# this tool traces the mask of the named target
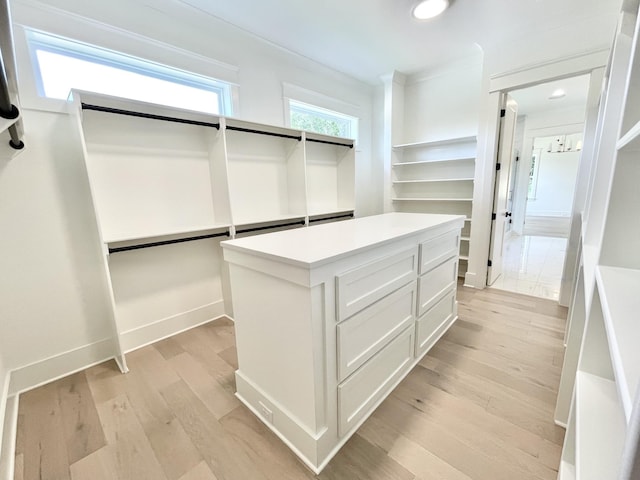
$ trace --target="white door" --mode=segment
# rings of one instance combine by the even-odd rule
[[[501,122],[496,163],[496,171],[491,235],[489,257],[489,265],[487,277],[487,285],[492,285],[502,273],[503,248],[505,233],[505,227],[509,219],[508,200],[511,161],[513,157],[513,148],[515,129],[517,117],[517,103],[507,95]]]
[[[514,149],[512,159],[510,171],[511,171],[508,189],[507,210],[507,217],[505,229],[505,234],[508,236],[512,229],[512,215],[514,202],[515,198],[517,181],[518,175],[519,159],[520,155],[518,151]]]

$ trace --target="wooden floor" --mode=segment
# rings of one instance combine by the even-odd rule
[[[15,479],[90,480],[112,479],[151,480],[286,480],[315,478],[294,455],[233,396],[236,362],[233,325],[229,320],[220,320],[141,349],[126,356],[131,370],[126,376],[119,373],[114,362],[105,363],[20,395]],[[525,480],[556,479],[564,431],[552,421],[563,356],[562,341],[566,310],[549,301],[491,289],[480,291],[460,288],[459,320],[454,326],[363,425],[317,479]]]

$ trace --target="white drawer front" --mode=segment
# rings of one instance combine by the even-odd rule
[[[426,241],[420,244],[420,262],[419,273],[423,274],[440,264],[447,259],[459,255],[459,249],[460,231],[456,230]]]
[[[421,357],[431,347],[442,331],[442,328],[448,328],[451,322],[456,315],[456,309],[455,290],[447,294],[420,318],[416,323],[416,357]]]
[[[455,289],[457,278],[457,257],[453,257],[418,278],[418,316],[422,315],[444,296],[450,289]]]
[[[336,304],[338,321],[342,321],[416,278],[417,274],[418,246],[393,254],[350,271],[336,276]]]
[[[399,333],[415,321],[416,283],[412,282],[358,313],[337,326],[338,376],[340,383],[376,353],[387,343]]]
[[[368,415],[376,404],[387,394],[389,390],[406,372],[412,363],[414,350],[414,327],[409,327],[386,346],[375,356],[338,387],[338,420],[339,436],[343,436],[364,417]]]

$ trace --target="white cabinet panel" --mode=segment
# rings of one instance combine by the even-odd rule
[[[338,386],[338,410],[339,434],[343,435],[373,408],[376,404],[405,372],[411,365],[413,357],[414,329],[409,328],[388,345],[378,354],[342,384]]]
[[[337,313],[338,321],[342,321],[416,278],[418,253],[417,247],[410,248],[336,276]]]
[[[458,254],[460,236],[460,232],[448,232],[448,233],[426,241],[420,244],[420,264],[419,273],[423,274],[429,271],[444,261]]]
[[[338,362],[339,381],[343,380],[363,364],[376,353],[390,340],[408,326],[413,324],[415,320],[414,314],[415,310],[416,286],[413,282],[398,290],[337,326]]]
[[[418,278],[418,316],[422,315],[447,293],[451,289],[455,287],[457,276],[457,258],[452,258],[445,262]]]
[[[439,333],[441,333],[441,328],[455,317],[456,313],[456,309],[455,290],[452,290],[432,307],[426,314],[419,318],[416,324],[416,357],[421,357],[433,344]]]

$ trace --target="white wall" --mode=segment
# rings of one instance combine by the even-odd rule
[[[544,140],[535,139],[534,148],[542,148],[538,169],[538,177],[535,198],[527,199],[526,216],[554,216],[569,217],[571,213],[580,153],[576,152],[553,153],[545,151]]]
[[[479,52],[477,56],[407,77],[405,88],[405,97],[403,127],[403,137],[399,143],[408,143],[477,135],[482,81],[482,56]]]
[[[5,227],[0,238],[0,303],[2,310],[0,329],[0,349],[5,355],[5,368],[15,369],[65,353],[99,344],[110,335],[97,235],[83,163],[66,114],[40,110],[62,107],[41,102],[35,97],[29,72],[28,54],[22,43],[17,53],[24,118],[26,151],[10,161],[0,159],[0,223]],[[175,65],[198,73],[219,72],[222,79],[237,82],[239,95],[238,116],[249,120],[283,125],[284,121],[283,89],[285,84],[294,85],[345,104],[360,117],[359,144],[356,163],[356,210],[360,216],[381,211],[382,185],[379,161],[371,158],[371,143],[373,87],[261,41],[249,34],[210,17],[196,19],[193,25],[178,24],[171,16],[170,8],[179,8],[177,2],[157,2],[158,9],[123,0],[104,3],[69,0],[54,0],[45,5],[28,0],[17,0],[13,5],[14,20],[47,31]]]
[[[585,110],[586,106],[573,106],[568,108],[561,108],[532,114],[524,116],[524,128],[521,157],[513,206],[513,222],[512,227],[513,231],[519,234],[523,233],[527,204],[527,194],[534,138],[551,135],[566,134],[582,132],[584,126]],[[577,171],[572,176],[574,183]]]

